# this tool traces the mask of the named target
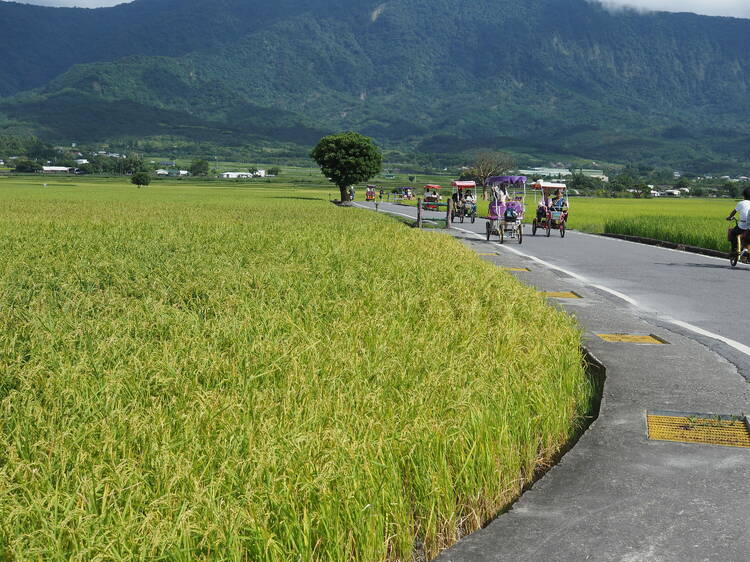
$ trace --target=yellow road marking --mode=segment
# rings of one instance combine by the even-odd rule
[[[500,269],[503,271],[514,272],[528,272],[531,270],[527,268],[509,267],[504,267]]]

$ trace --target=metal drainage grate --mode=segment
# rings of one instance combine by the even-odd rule
[[[731,447],[750,448],[750,430],[744,417],[720,415],[696,414],[673,412],[654,412],[647,414],[648,437],[651,440],[715,445]]]
[[[598,337],[607,342],[616,343],[628,343],[641,344],[662,345],[669,343],[655,335],[619,334],[597,334]]]
[[[584,298],[574,292],[556,292],[542,292],[541,295],[547,298],[568,299],[579,299]]]

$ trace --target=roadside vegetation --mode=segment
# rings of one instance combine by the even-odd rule
[[[587,232],[620,234],[643,237],[723,251],[728,251],[727,228],[734,225],[724,220],[737,203],[732,199],[688,199],[684,200],[668,199],[630,200],[574,199],[572,203],[570,226]]]
[[[548,306],[534,291],[487,264],[446,236],[412,230],[381,215],[329,205],[326,190],[227,185],[163,181],[140,190],[123,180],[100,182],[82,178],[41,187],[38,180],[2,178],[0,182],[0,493],[0,557],[12,559],[87,559],[410,560],[417,552],[431,556],[502,511],[579,429],[591,405],[593,390],[582,368],[579,332],[570,317]]]

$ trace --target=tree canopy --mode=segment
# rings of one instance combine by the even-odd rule
[[[475,156],[473,165],[471,167],[470,174],[475,180],[475,181],[483,186],[483,196],[486,196],[486,182],[490,177],[504,174],[515,168],[516,164],[512,156],[502,152],[496,151],[481,151]]]
[[[370,138],[355,132],[347,132],[327,136],[321,139],[312,151],[311,156],[320,167],[323,174],[340,189],[341,198],[342,202],[349,200],[347,189],[357,183],[366,181],[378,174],[382,168],[382,153]]]
[[[151,181],[150,175],[146,172],[137,172],[133,174],[131,179],[131,183],[138,186],[139,188],[143,186],[148,186]]]
[[[209,172],[209,163],[204,159],[198,159],[193,161],[189,169],[191,175],[196,176],[207,176]]]
[[[15,171],[19,173],[34,173],[38,172],[42,170],[42,165],[32,160],[25,159],[21,159],[16,161],[15,167]]]

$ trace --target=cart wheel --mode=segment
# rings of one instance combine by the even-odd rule
[[[730,255],[730,263],[731,267],[736,267],[737,264],[740,256],[740,252],[739,251],[737,252],[732,252]]]
[[[532,236],[534,236],[536,235],[537,227],[538,229],[537,218],[533,219],[532,228]]]
[[[561,238],[563,238],[565,237],[566,227],[565,222],[561,222],[560,225],[559,230],[560,228],[560,234]]]
[[[464,220],[465,216],[464,213],[461,213],[460,216],[460,221],[463,225],[464,222]]]
[[[521,244],[522,244],[523,240],[523,226],[521,223],[518,228],[518,243]]]
[[[488,242],[490,240],[491,232],[491,227],[490,222],[489,220],[486,224],[486,238]]]
[[[473,212],[471,216],[471,223],[474,224],[476,219],[476,212]]]
[[[498,228],[499,236],[499,240],[500,244],[503,244],[504,242],[504,226],[503,224],[499,224]]]
[[[550,237],[551,233],[551,222],[549,219],[546,224],[546,237]]]

